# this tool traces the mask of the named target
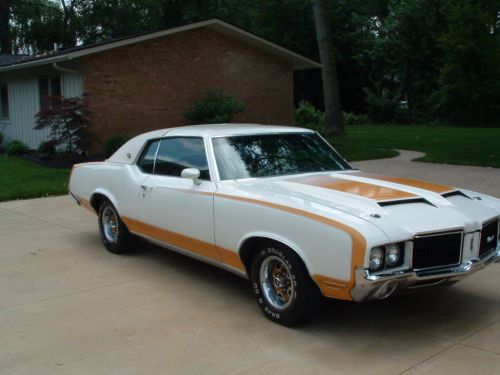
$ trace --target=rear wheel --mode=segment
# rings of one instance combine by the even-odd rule
[[[258,304],[265,316],[270,320],[286,326],[292,326],[303,322],[313,314],[317,306],[320,297],[318,288],[311,279],[301,259],[291,250],[285,246],[277,243],[270,242],[262,245],[255,254],[252,261],[251,276],[252,284]]]
[[[117,254],[122,254],[130,251],[135,243],[135,238],[128,230],[120,218],[116,209],[109,200],[104,200],[101,204],[98,211],[98,219],[99,231],[102,242],[106,249],[111,252]]]

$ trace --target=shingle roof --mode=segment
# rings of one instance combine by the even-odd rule
[[[9,65],[16,62],[20,61],[24,59],[28,59],[32,57],[33,56],[27,55],[16,55],[4,54],[0,54],[0,66],[5,65]]]
[[[182,26],[115,39],[92,44],[79,46],[68,49],[35,56],[29,56],[25,55],[20,58],[9,61],[0,60],[0,72],[17,69],[69,60],[110,49],[119,47],[185,31],[200,28],[206,28],[217,31],[235,38],[243,42],[267,51],[267,52],[281,57],[292,62],[295,69],[308,69],[322,67],[319,63],[298,54],[249,32],[218,19],[211,19]]]

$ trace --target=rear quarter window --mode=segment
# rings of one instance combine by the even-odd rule
[[[144,173],[153,174],[154,171],[155,159],[159,144],[160,144],[160,140],[155,140],[153,141],[149,141],[142,153],[137,164],[138,166]]]

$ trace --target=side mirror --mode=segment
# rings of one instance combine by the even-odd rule
[[[193,184],[198,185],[202,184],[201,183],[200,179],[199,181],[200,172],[198,169],[194,168],[187,168],[183,170],[182,169],[181,176],[183,178],[185,178],[193,180]]]

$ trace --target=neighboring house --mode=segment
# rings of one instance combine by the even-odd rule
[[[0,130],[9,140],[18,139],[35,149],[47,136],[48,130],[34,130],[36,113],[40,110],[43,96],[60,94],[66,97],[85,96],[91,115],[91,154],[101,153],[106,139],[118,134],[133,135],[150,130],[188,124],[185,114],[192,109],[195,101],[203,98],[208,89],[215,88],[234,96],[246,104],[246,109],[234,119],[235,122],[293,124],[293,70],[319,68],[320,64],[220,20],[213,19],[179,27],[70,49],[40,56],[0,56],[0,79],[1,97]]]

